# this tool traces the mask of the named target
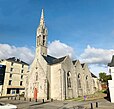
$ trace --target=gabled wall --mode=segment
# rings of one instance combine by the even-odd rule
[[[42,56],[42,54],[39,59],[36,57],[35,58],[33,62],[30,67],[30,70],[28,80],[28,92],[27,90],[28,96],[27,94],[28,98],[34,98],[34,90],[36,87],[37,91],[37,99],[47,99],[47,63]],[[36,81],[36,74],[38,74],[38,78]]]
[[[79,60],[77,60],[74,66],[75,68],[76,81],[78,82],[76,82],[77,86],[77,95],[79,96],[83,96],[84,94],[84,80],[83,82],[84,76],[83,78],[84,74],[81,64]],[[78,84],[79,86],[78,79],[79,79],[78,76],[79,74],[80,76],[81,88],[79,88],[79,87]]]
[[[92,89],[93,87],[93,83],[92,79],[93,81],[90,70],[89,69],[87,64],[84,64],[83,68],[84,74],[84,95],[89,95],[94,93]],[[88,84],[88,85],[87,86],[87,84]]]

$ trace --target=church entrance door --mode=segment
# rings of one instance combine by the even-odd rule
[[[37,88],[34,88],[34,97],[35,101],[37,98],[37,94],[38,92]]]

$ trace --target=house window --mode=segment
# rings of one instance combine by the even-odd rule
[[[12,83],[12,80],[9,80],[9,85],[13,84]]]
[[[13,64],[15,63],[11,62],[11,66],[13,66]]]
[[[21,81],[20,81],[20,85],[21,87],[23,82]]]
[[[10,74],[10,78],[12,78],[12,74]]]
[[[23,70],[21,70],[21,73],[23,73]]]
[[[11,68],[10,70],[12,73],[13,69],[13,68]]]
[[[109,73],[111,73],[111,69],[109,69]]]
[[[23,79],[23,75],[21,75],[21,79]]]
[[[22,68],[24,68],[24,64],[22,64]]]
[[[67,84],[68,88],[71,88],[71,75],[69,71],[67,74]]]

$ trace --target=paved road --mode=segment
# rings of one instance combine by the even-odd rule
[[[75,101],[52,101],[54,102],[46,101],[44,104],[41,100],[37,102],[33,101],[29,102],[31,101],[24,101],[23,99],[19,100],[14,100],[13,98],[13,100],[5,98],[1,98],[3,99],[0,99],[0,102],[9,103],[13,104],[18,106],[18,109],[90,109],[91,105],[90,106],[91,102],[93,104],[93,108],[96,109],[114,109],[114,104],[113,104],[106,100],[105,99],[92,101],[85,101],[81,102]],[[95,108],[96,106],[96,102],[98,102],[98,104],[99,108]],[[80,108],[83,107],[85,108]]]

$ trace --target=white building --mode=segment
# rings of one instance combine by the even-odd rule
[[[112,79],[113,80],[108,80],[109,91],[110,95],[110,99],[113,104],[114,102],[114,54],[111,61],[112,62],[108,64],[108,70],[111,75]]]

